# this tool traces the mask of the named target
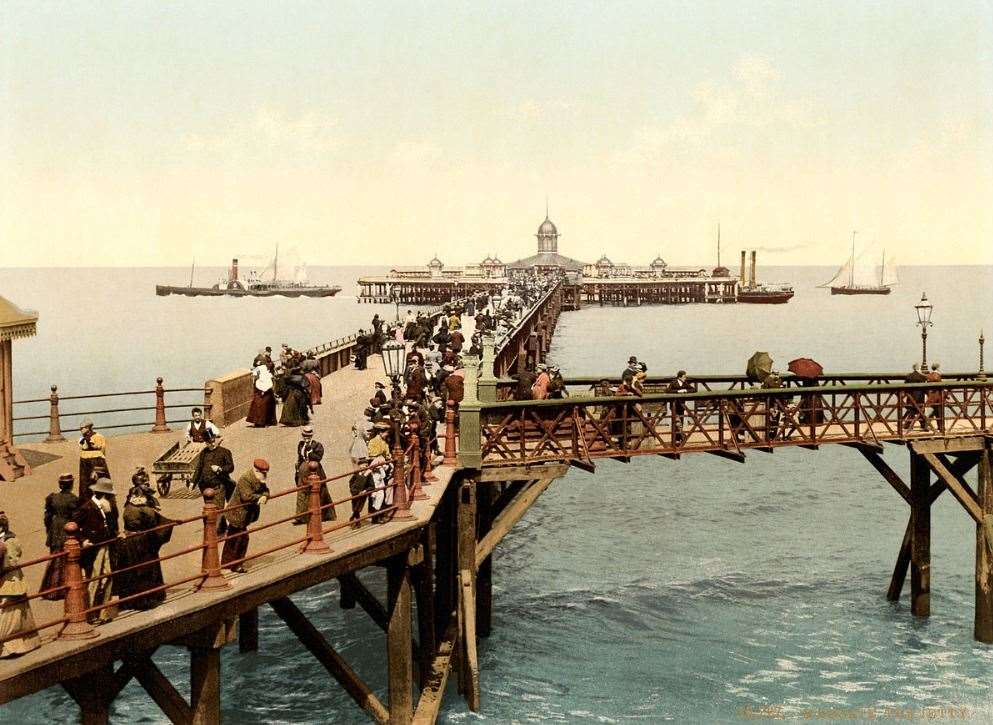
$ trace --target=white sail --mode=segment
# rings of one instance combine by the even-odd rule
[[[878,278],[880,286],[888,287],[896,285],[899,281],[893,257],[885,256],[882,263],[877,269]]]
[[[306,263],[301,264],[296,266],[294,272],[294,278],[296,282],[300,283],[304,283],[308,281],[308,275]]]
[[[838,270],[832,279],[820,286],[823,287],[844,287],[849,286],[854,258],[850,257]]]
[[[879,286],[879,279],[878,267],[874,265],[866,259],[866,255],[863,252],[857,259],[848,286],[859,288],[862,287],[875,287]]]

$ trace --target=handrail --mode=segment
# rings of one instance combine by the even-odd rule
[[[625,402],[663,402],[725,398],[746,398],[758,396],[791,397],[815,392],[819,394],[865,392],[884,392],[888,391],[945,389],[964,387],[993,388],[993,380],[944,381],[939,382],[866,385],[835,385],[804,388],[767,388],[755,387],[738,390],[713,390],[679,393],[648,393],[640,395],[605,396],[582,396],[575,398],[486,402],[480,403],[481,410],[504,409],[522,407],[550,407],[574,405],[578,403],[584,405],[605,404]]]
[[[128,532],[123,538],[145,535],[166,529],[173,529],[200,521],[204,531],[203,541],[162,556],[87,578],[81,576],[79,558],[83,550],[113,544],[119,537],[81,547],[78,538],[78,529],[74,523],[67,524],[64,550],[15,565],[22,570],[65,557],[66,576],[63,585],[31,593],[0,606],[0,610],[19,605],[56,592],[65,592],[64,616],[38,625],[29,630],[14,632],[1,639],[1,643],[62,625],[59,636],[92,636],[93,625],[87,624],[88,616],[142,597],[194,582],[200,582],[197,588],[205,591],[227,586],[222,574],[215,574],[221,581],[212,583],[214,575],[207,568],[208,555],[212,550],[215,562],[219,544],[232,539],[285,524],[299,517],[298,513],[254,525],[244,531],[222,537],[208,536],[220,515],[252,504],[239,504],[216,510],[211,498],[205,498],[203,513],[166,523],[142,531]],[[204,558],[198,561],[196,573],[128,596],[86,608],[84,589],[87,585],[124,573],[152,566],[203,551]],[[315,485],[323,486],[330,482],[390,465],[393,460],[358,467],[326,478],[311,477],[303,485],[289,487],[268,495],[270,500],[310,488],[312,492],[309,516],[319,518],[324,510],[372,495],[377,490],[395,489],[400,484],[397,479],[361,493],[321,504],[313,492]],[[305,537],[293,539],[223,564],[228,568],[309,541],[311,534]],[[414,460],[417,441],[413,441],[401,455],[405,461],[403,479],[408,495],[416,478],[409,461]],[[359,517],[358,522],[380,514],[403,513],[398,502],[379,510]],[[349,527],[357,519],[346,519],[327,528],[318,526],[317,530],[326,533]],[[74,568],[75,573],[71,579],[69,569]]]

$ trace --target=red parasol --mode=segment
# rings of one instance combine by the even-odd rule
[[[790,361],[788,364],[788,370],[798,377],[803,378],[811,379],[820,377],[823,373],[823,366],[811,358],[799,358]]]

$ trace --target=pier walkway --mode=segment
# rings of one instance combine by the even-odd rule
[[[490,633],[493,602],[493,552],[548,488],[573,467],[592,473],[600,461],[652,455],[674,460],[696,452],[744,463],[749,450],[770,453],[786,445],[811,450],[830,444],[849,446],[865,458],[911,511],[886,596],[898,600],[909,572],[913,615],[930,615],[930,506],[947,490],[976,523],[976,640],[993,644],[993,383],[980,373],[947,374],[944,382],[907,385],[897,373],[828,374],[811,383],[787,378],[783,389],[764,389],[740,375],[690,377],[694,392],[662,393],[667,380],[655,380],[641,396],[593,396],[589,388],[602,378],[567,379],[571,397],[562,400],[512,401],[510,373],[544,360],[567,296],[561,283],[549,290],[498,341],[485,340],[482,359],[465,356],[466,382],[455,434],[453,406],[445,433],[445,454],[419,496],[414,449],[395,452],[396,519],[347,529],[347,483],[343,477],[331,482],[339,520],[320,525],[315,480],[308,526],[293,526],[293,466],[299,429],[251,429],[236,421],[224,428],[225,445],[233,451],[238,475],[259,455],[271,460],[270,490],[279,493],[265,507],[248,551],[247,574],[221,574],[210,556],[213,512],[197,498],[170,497],[163,502],[163,513],[183,521],[163,554],[168,601],[148,612],[126,614],[87,633],[84,621],[63,621],[62,604],[31,599],[48,642],[18,659],[0,661],[0,704],[59,683],[79,703],[84,723],[106,723],[112,699],[134,677],[173,722],[219,722],[220,647],[237,639],[244,650],[257,648],[257,608],[268,605],[373,722],[428,723],[436,719],[450,676],[472,711],[481,710],[478,643]],[[337,578],[343,608],[360,607],[386,632],[387,694],[373,692],[289,598],[292,593]],[[316,437],[326,445],[325,469],[332,480],[353,470],[347,455],[351,425],[383,371],[378,355],[363,372],[342,365],[348,354],[330,351],[336,358],[323,360],[325,395],[314,421]],[[40,504],[62,470],[76,468],[75,444],[30,445],[37,451],[62,456],[12,484],[9,509],[26,544],[25,560],[45,557]],[[111,439],[109,463],[121,493],[134,465],[147,465],[182,433],[124,435]],[[189,649],[192,698],[187,702],[155,666],[150,654],[163,645]],[[912,475],[906,483],[880,456],[884,442],[906,447]],[[355,575],[369,566],[385,569],[387,598],[381,603]],[[42,567],[24,564],[30,592],[38,592]],[[406,514],[405,493],[414,498]]]

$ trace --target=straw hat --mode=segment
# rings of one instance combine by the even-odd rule
[[[115,493],[112,480],[105,477],[100,477],[90,488],[91,493],[100,493],[110,495],[114,495]]]

